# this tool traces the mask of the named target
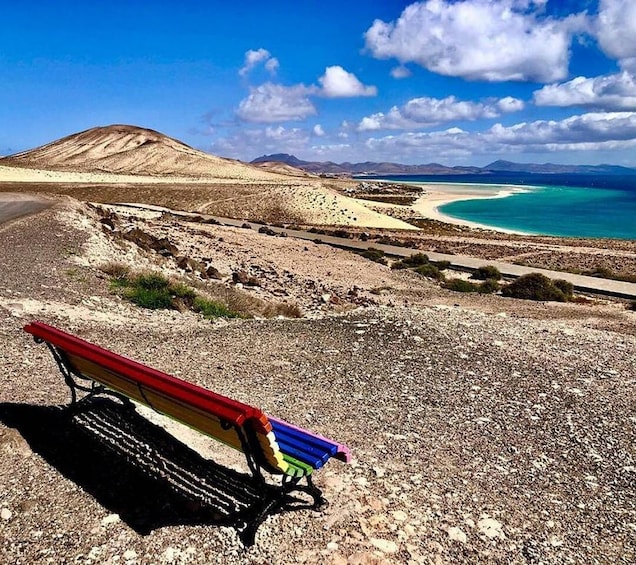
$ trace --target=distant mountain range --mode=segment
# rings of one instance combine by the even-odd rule
[[[541,164],[516,163],[502,160],[496,161],[484,167],[463,167],[459,166],[451,167],[435,163],[416,165],[409,165],[387,162],[338,163],[330,162],[304,161],[285,153],[260,156],[253,160],[251,164],[268,163],[281,163],[316,174],[343,175],[470,175],[505,173],[541,174],[621,175],[636,175],[636,169],[612,165],[562,165],[549,163]]]

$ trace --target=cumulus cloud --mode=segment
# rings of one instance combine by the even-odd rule
[[[404,9],[397,21],[387,23],[377,19],[365,34],[366,46],[374,57],[382,59],[396,58],[400,63],[413,62],[442,75],[463,77],[471,80],[555,82],[567,76],[570,44],[573,33],[587,28],[587,19],[581,15],[558,19],[543,16],[545,0],[517,0],[428,0],[414,3]]]
[[[636,110],[636,76],[626,71],[620,73],[592,78],[578,77],[565,83],[548,85],[534,92],[534,103],[539,106],[557,106],[562,107],[579,106],[605,110]]]
[[[275,73],[279,66],[279,62],[276,58],[272,57],[269,51],[263,48],[260,48],[256,50],[248,50],[245,54],[244,66],[239,71],[239,76],[245,76],[253,69],[263,62],[265,67],[271,73]]]
[[[307,96],[316,89],[304,85],[284,86],[269,82],[250,89],[250,94],[241,101],[236,112],[237,117],[243,121],[261,123],[271,123],[292,120],[301,120],[316,114],[316,109]]]
[[[632,0],[601,0],[599,6],[599,12],[596,24],[596,33],[601,49],[609,56],[618,60],[622,67],[636,72],[636,3]]]
[[[357,128],[360,132],[384,129],[414,129],[433,126],[442,123],[452,121],[486,119],[499,117],[503,113],[508,113],[521,110],[524,106],[523,101],[511,97],[483,102],[462,101],[453,96],[440,99],[424,97],[412,99],[401,107],[394,106],[386,113],[379,112],[367,117],[362,118]]]
[[[391,76],[396,79],[401,79],[409,77],[412,74],[410,70],[406,67],[402,65],[395,67],[390,71]]]
[[[348,72],[342,67],[338,65],[327,67],[323,76],[318,79],[322,87],[321,94],[328,98],[374,96],[378,93],[376,86],[366,86],[360,82],[358,78],[352,73]]]
[[[516,124],[508,127],[498,124],[483,132],[469,132],[456,128],[431,132],[407,132],[396,135],[369,138],[365,143],[366,149],[375,155],[400,155],[402,159],[424,154],[447,157],[456,157],[480,155],[508,155],[516,153],[538,153],[576,151],[631,150],[636,147],[636,112],[599,112],[574,116],[561,120],[541,120]]]
[[[312,130],[313,135],[320,137],[325,136],[325,132],[321,125],[319,124],[315,124]]]

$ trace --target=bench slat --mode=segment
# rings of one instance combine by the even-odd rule
[[[291,424],[283,420],[270,416],[269,415],[269,420],[275,432],[277,428],[288,433],[299,433],[303,437],[308,438],[304,441],[309,441],[309,437],[314,441],[324,442],[335,447],[336,451],[332,456],[344,462],[349,462],[351,459],[351,454],[349,449],[344,445],[304,429]]]
[[[256,408],[186,382],[111,352],[40,322],[34,322],[24,327],[26,331],[64,350],[69,354],[92,362],[109,370],[114,374],[123,376],[128,375],[146,387],[161,390],[174,397],[216,414],[222,419],[241,426],[248,417],[254,418],[256,424],[260,423],[265,433],[272,430],[265,415]],[[97,372],[88,377],[99,377]]]
[[[280,447],[283,452],[287,452],[287,449],[282,445],[284,444],[301,451],[307,453],[310,458],[316,458],[325,463],[335,454],[335,449],[328,448],[326,449],[322,448],[311,443],[306,443],[294,436],[286,433],[280,430],[276,430],[276,438]]]

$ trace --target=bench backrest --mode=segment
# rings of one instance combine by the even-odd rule
[[[32,322],[23,328],[36,338],[54,346],[70,370],[77,375],[99,383],[108,388],[181,422],[238,450],[245,451],[248,447],[254,455],[259,456],[259,463],[271,472],[290,474],[307,474],[312,471],[303,468],[297,469],[285,459],[277,443],[268,417],[259,409],[205,389],[114,353],[41,322]]]

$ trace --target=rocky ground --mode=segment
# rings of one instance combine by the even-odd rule
[[[410,273],[399,273],[343,251],[237,228],[180,224],[171,217],[120,218],[110,227],[96,211],[69,200],[40,214],[0,226],[0,563],[633,563],[636,559],[635,378],[636,314],[621,304],[598,300],[585,304],[537,304],[491,296],[456,295]],[[322,512],[304,510],[268,517],[251,549],[243,549],[234,527],[218,525],[183,489],[175,489],[169,474],[136,464],[103,446],[88,415],[68,419],[56,407],[68,401],[68,392],[45,346],[35,344],[20,328],[36,317],[115,351],[246,402],[349,445],[355,458],[348,466],[332,460],[315,478],[331,504]],[[226,285],[264,300],[297,303],[305,317],[209,322],[190,312],[140,310],[112,294],[100,266],[113,260],[197,280],[199,285]],[[146,416],[225,468],[242,469],[240,456],[144,410]],[[178,250],[169,254],[143,248],[120,234],[134,228],[171,242]],[[117,446],[145,431],[142,425],[119,415],[125,422],[113,431]],[[202,281],[194,263],[179,269],[179,256],[218,271],[220,278]],[[161,462],[183,452],[179,444],[164,439]],[[187,472],[204,483],[208,476],[194,454]],[[233,273],[244,271],[260,281],[258,286],[236,283]]]

